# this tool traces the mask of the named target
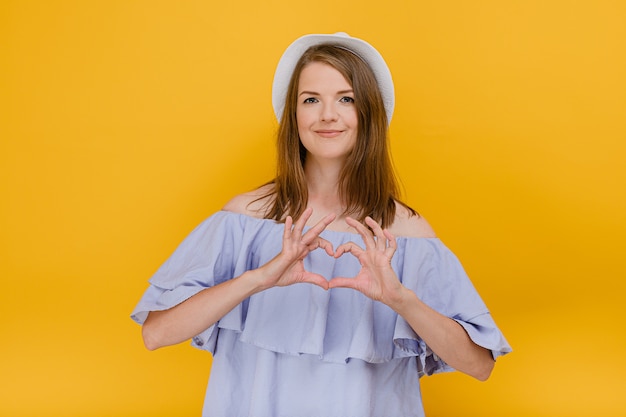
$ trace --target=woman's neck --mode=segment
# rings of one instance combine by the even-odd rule
[[[327,162],[321,163],[314,160],[307,160],[304,167],[304,171],[309,195],[309,199],[313,198],[322,200],[330,203],[340,201],[339,192],[339,178],[342,167],[340,163]]]
[[[325,163],[320,163],[316,161],[307,161],[304,167],[308,191],[308,199],[307,206],[313,208],[313,215],[309,220],[308,225],[312,226],[328,214],[333,213],[337,216],[336,220],[330,225],[329,229],[342,230],[345,226],[344,222],[345,218],[343,215],[346,209],[346,205],[342,200],[340,195],[338,183],[342,165],[338,163],[327,162]]]

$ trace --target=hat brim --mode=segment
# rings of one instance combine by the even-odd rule
[[[279,62],[275,72],[272,91],[272,102],[275,115],[280,123],[284,109],[288,86],[297,62],[307,49],[316,45],[328,43],[339,45],[355,53],[369,65],[375,75],[382,97],[388,121],[390,124],[393,113],[395,101],[393,80],[388,66],[380,53],[368,43],[360,39],[352,37],[344,33],[334,34],[314,34],[302,36],[294,41],[284,52]]]

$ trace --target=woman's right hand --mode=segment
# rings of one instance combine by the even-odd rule
[[[312,214],[312,209],[308,207],[294,224],[291,215],[287,217],[284,225],[283,244],[281,252],[266,264],[255,271],[260,274],[261,285],[264,289],[276,286],[286,286],[298,283],[309,283],[317,285],[328,290],[328,282],[323,276],[305,270],[303,260],[312,251],[319,248],[324,249],[329,256],[334,257],[334,251],[331,243],[319,236],[335,218],[335,214],[329,214],[303,234],[304,227]]]

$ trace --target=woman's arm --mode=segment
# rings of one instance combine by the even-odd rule
[[[215,323],[245,299],[256,293],[275,286],[284,286],[300,283],[311,283],[328,290],[328,282],[323,276],[304,270],[303,259],[312,251],[322,247],[330,256],[334,255],[332,244],[318,236],[334,219],[335,215],[328,215],[303,234],[304,227],[312,212],[308,208],[294,225],[290,216],[286,219],[283,237],[283,244],[281,252],[269,262],[255,270],[247,271],[240,276],[201,291],[183,302],[167,310],[150,312],[142,328],[142,334],[146,347],[151,350],[185,341],[197,335]]]
[[[249,271],[238,277],[203,290],[181,303],[167,310],[150,312],[142,327],[142,335],[146,349],[153,350],[162,347],[177,344],[187,340],[197,335],[215,323],[246,298],[261,290],[259,284],[255,282],[254,271]]]
[[[439,357],[443,359],[448,365],[477,379],[483,381],[487,380],[493,370],[495,363],[491,351],[475,344],[461,325],[454,320],[442,315],[429,307],[418,298],[416,294],[403,286],[400,297],[388,305],[404,318],[413,329]]]

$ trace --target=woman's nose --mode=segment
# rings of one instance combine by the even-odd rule
[[[321,119],[323,121],[336,121],[338,118],[338,113],[334,103],[330,102],[328,102],[323,104],[322,108]]]

